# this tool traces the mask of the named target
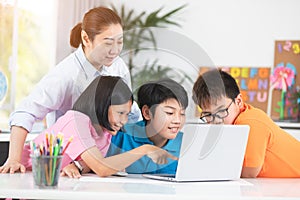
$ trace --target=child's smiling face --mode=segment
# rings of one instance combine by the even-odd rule
[[[113,135],[115,135],[124,125],[128,120],[128,115],[130,112],[132,104],[131,100],[127,102],[127,103],[119,105],[112,105],[109,107],[108,114],[108,119],[111,126],[111,128],[115,131],[108,131]]]
[[[181,107],[177,100],[172,98],[167,100],[160,104],[155,108],[155,113],[151,113],[149,110],[149,114],[146,118],[148,122],[147,125],[147,134],[149,138],[154,137],[159,137],[167,140],[168,139],[174,139],[182,128],[185,122],[186,117],[185,116],[185,109]]]

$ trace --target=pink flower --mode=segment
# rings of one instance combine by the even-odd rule
[[[294,82],[295,73],[294,73],[293,69],[289,68],[290,67],[285,67],[281,65],[279,65],[273,70],[273,74],[271,74],[270,78],[272,86],[271,86],[272,88],[281,89],[285,92],[285,90],[286,92],[288,87],[292,86],[292,85]]]

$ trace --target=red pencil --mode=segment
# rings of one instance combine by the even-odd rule
[[[48,132],[46,132],[46,143],[47,147],[46,145],[47,151],[49,147],[49,139]]]
[[[63,155],[68,147],[72,141],[73,140],[73,136],[71,136],[68,141],[64,149],[63,150],[62,155]]]

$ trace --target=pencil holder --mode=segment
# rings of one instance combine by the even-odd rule
[[[60,175],[61,165],[63,156],[62,155],[56,156],[52,156],[38,155],[40,156],[31,155],[32,163],[32,171],[35,185],[39,188],[56,188],[58,184],[58,182]]]

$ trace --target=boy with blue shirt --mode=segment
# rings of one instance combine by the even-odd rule
[[[134,124],[126,124],[124,127],[124,131],[119,131],[116,135],[112,137],[111,144],[107,154],[107,156],[123,153],[140,146],[147,144],[154,145],[163,149],[178,158],[180,149],[182,137],[182,133],[180,131],[185,122],[185,110],[188,105],[188,98],[185,89],[178,83],[170,79],[165,79],[147,83],[140,87],[137,94],[138,98],[138,103],[144,119]],[[143,174],[148,173],[175,174],[176,172],[178,160],[168,159],[168,163],[164,164],[163,160],[154,162],[153,161],[150,154],[141,158],[125,169],[127,173]]]

